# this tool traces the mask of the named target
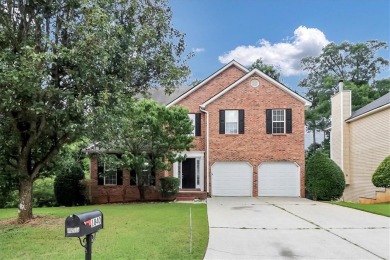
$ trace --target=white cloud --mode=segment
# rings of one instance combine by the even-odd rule
[[[193,47],[192,52],[198,53],[203,52],[206,50],[203,48],[194,48]]]
[[[258,58],[261,58],[265,64],[270,64],[280,68],[282,76],[287,76],[298,75],[303,73],[300,66],[300,62],[302,58],[310,56],[316,56],[320,54],[323,47],[329,43],[324,33],[316,28],[308,28],[304,26],[299,26],[294,32],[294,36],[288,39],[284,42],[276,43],[273,44],[263,38],[259,41],[258,46],[239,46],[223,55],[219,56],[219,61],[224,64],[229,62],[234,59],[235,60],[246,66],[253,64]]]

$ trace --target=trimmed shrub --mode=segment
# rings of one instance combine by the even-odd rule
[[[383,160],[374,173],[372,177],[372,181],[373,185],[377,187],[390,188],[390,155]]]
[[[310,194],[314,200],[334,200],[339,199],[342,195],[345,188],[345,180],[344,175],[342,171],[335,162],[330,159],[322,152],[318,151],[307,161],[306,170],[306,189]]]
[[[58,204],[64,206],[85,205],[84,187],[81,182],[84,178],[84,172],[80,164],[76,163],[67,169],[63,169],[55,178],[54,187],[55,196]]]
[[[52,178],[45,178],[43,179],[39,179],[34,182],[33,191],[33,207],[49,207],[56,206],[56,200],[54,192],[54,179]]]
[[[164,198],[168,198],[174,196],[178,193],[179,189],[179,184],[180,186],[179,180],[178,178],[169,176],[170,177],[166,177],[160,178],[161,185],[161,189],[162,197]]]

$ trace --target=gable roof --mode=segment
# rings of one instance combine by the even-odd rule
[[[187,91],[178,96],[168,103],[167,102],[167,107],[174,105],[186,97],[193,92],[200,88],[204,85],[210,81],[222,72],[231,67],[231,66],[235,66],[240,69],[246,73],[250,71],[245,67],[234,60],[233,60],[214,73],[197,85],[193,87]]]
[[[377,99],[363,107],[353,112],[351,116],[346,120],[348,122],[353,120],[364,116],[390,106],[390,92]]]
[[[264,78],[285,92],[289,94],[303,103],[306,108],[310,107],[311,106],[311,102],[306,99],[290,89],[290,88],[275,80],[269,76],[257,69],[255,69],[245,75],[235,82],[228,87],[224,89],[220,92],[202,104],[200,105],[203,109],[204,108],[211,103],[244,81],[255,74]]]
[[[179,87],[174,90],[175,91],[170,94],[166,94],[165,92],[165,88],[162,87],[152,88],[148,91],[148,97],[154,100],[160,104],[162,105],[166,105],[173,101],[180,96],[184,94],[188,91],[195,87],[196,86],[182,86],[184,87]]]

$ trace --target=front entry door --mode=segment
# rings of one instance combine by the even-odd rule
[[[193,189],[195,188],[195,184],[196,170],[195,165],[196,159],[194,158],[187,158],[186,160],[182,162],[182,188],[185,189]]]

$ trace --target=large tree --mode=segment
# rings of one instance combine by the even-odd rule
[[[145,188],[150,185],[150,181],[159,171],[169,169],[175,161],[183,160],[185,158],[179,154],[183,151],[189,150],[192,146],[193,135],[192,134],[193,128],[192,123],[188,116],[188,110],[180,106],[168,107],[161,105],[150,99],[143,99],[136,102],[132,99],[126,96],[122,96],[119,104],[108,113],[103,106],[99,112],[99,116],[95,118],[94,124],[98,126],[94,130],[98,142],[97,146],[107,152],[100,155],[103,162],[110,164],[114,164],[114,169],[119,167],[135,171],[137,177],[136,181],[140,194],[140,199],[145,200]]]
[[[250,70],[257,69],[261,71],[272,78],[278,81],[280,80],[280,72],[277,67],[273,66],[274,65],[265,64],[262,59],[263,58],[258,58],[248,69]]]
[[[32,218],[32,185],[46,165],[53,160],[63,145],[70,143],[89,131],[92,126],[85,125],[85,119],[103,102],[110,102],[108,109],[115,106],[118,92],[128,95],[146,91],[148,86],[159,85],[165,86],[169,93],[188,73],[188,68],[182,58],[184,47],[183,34],[172,28],[171,19],[172,15],[166,1],[140,0],[66,0],[18,1],[1,1],[0,8],[0,143],[1,174],[16,173],[19,183],[19,208],[18,221],[22,223]]]
[[[325,131],[330,125],[330,97],[338,91],[337,83],[340,79],[345,81],[346,89],[352,89],[353,109],[357,109],[378,98],[386,92],[386,82],[379,84],[374,82],[376,76],[390,63],[386,59],[377,55],[378,51],[387,47],[387,43],[374,40],[361,43],[352,44],[354,43],[344,42],[339,45],[332,43],[324,47],[321,54],[315,57],[305,57],[301,62],[304,70],[308,73],[306,77],[298,83],[300,86],[306,89],[306,97],[312,102],[312,106],[306,114],[306,125],[308,130],[312,132],[315,138],[315,131]]]

